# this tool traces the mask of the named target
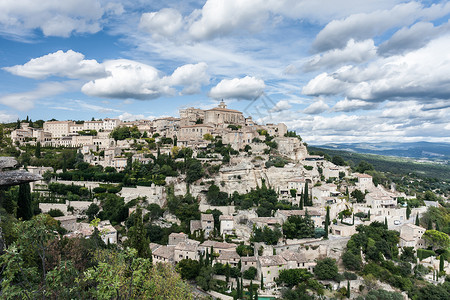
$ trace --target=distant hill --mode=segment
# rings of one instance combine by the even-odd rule
[[[391,143],[332,143],[321,145],[312,145],[316,147],[327,149],[339,150],[360,153],[374,154],[388,156],[406,157],[418,160],[425,160],[443,163],[445,164],[450,162],[450,143],[413,142],[411,143],[397,143],[393,142]]]
[[[327,148],[323,146],[318,147],[312,146],[308,146],[308,151],[311,153],[324,155],[325,154],[331,157],[335,156],[339,156],[352,166],[356,166],[360,161],[365,161],[373,165],[377,171],[388,172],[394,174],[409,174],[413,173],[417,175],[429,178],[434,178],[448,182],[450,182],[450,160],[435,162],[437,161],[419,159],[415,158],[389,155],[384,155],[368,153],[359,153],[354,150],[348,149]]]

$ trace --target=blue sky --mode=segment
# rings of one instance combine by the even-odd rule
[[[2,0],[0,4],[0,122],[7,122],[28,116],[34,119],[83,119],[117,117],[126,120],[178,115],[178,109],[190,106],[208,108],[216,106],[221,98],[232,108],[242,110],[261,123],[284,122],[311,144],[334,142],[421,141],[450,142],[450,4],[446,1],[346,0],[209,0],[205,1],[97,0]]]

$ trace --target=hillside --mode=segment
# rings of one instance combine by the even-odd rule
[[[320,152],[327,154],[331,157],[336,156],[340,156],[352,166],[357,164],[361,161],[366,161],[374,166],[377,171],[388,172],[395,174],[415,174],[421,177],[426,177],[440,179],[438,180],[450,181],[450,165],[441,164],[430,162],[419,162],[410,158],[380,155],[364,153],[357,153],[348,151],[329,149],[320,147],[314,147],[308,146],[309,151]]]

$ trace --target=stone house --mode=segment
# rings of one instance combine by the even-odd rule
[[[181,242],[186,242],[188,238],[188,235],[184,233],[180,232],[182,233],[171,233],[168,238],[168,245],[176,245]]]
[[[60,226],[70,232],[76,231],[78,229],[77,222],[77,216],[63,216],[59,217],[55,217],[54,219],[60,222]]]
[[[181,242],[176,245],[174,249],[174,262],[177,263],[182,260],[185,259],[199,260],[199,247],[200,242],[193,240],[188,239],[184,242]]]
[[[201,220],[202,230],[204,230],[204,234],[205,238],[208,238],[210,234],[210,233],[214,228],[214,219],[212,214],[203,214],[202,212],[201,216]]]
[[[160,246],[155,249],[156,250],[152,250],[152,260],[153,264],[162,263],[174,263],[175,247],[176,246],[171,245],[169,246]]]
[[[280,255],[274,255],[270,256],[259,256],[257,259],[257,277],[260,279],[263,275],[264,286],[271,286],[274,282],[275,278],[279,277],[279,272],[282,270],[287,269],[287,263],[285,259]]]
[[[231,267],[237,267],[238,264],[240,260],[240,256],[235,252],[237,251],[224,251],[220,253],[220,255],[216,258],[215,262],[218,263],[224,264],[224,265],[228,263]]]
[[[422,227],[412,224],[405,224],[401,227],[400,232],[400,239],[399,246],[402,247],[414,247],[415,249],[422,248],[426,247],[425,241],[422,239],[422,235],[425,233],[426,229]]]
[[[227,215],[221,215],[219,216],[220,226],[220,234],[222,235],[227,234],[231,234],[233,233],[234,225],[234,221],[233,216]]]

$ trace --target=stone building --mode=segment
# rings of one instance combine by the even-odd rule
[[[400,244],[399,242],[400,247],[413,247],[416,249],[426,247],[425,242],[422,238],[422,235],[425,233],[426,229],[416,225],[412,224],[405,224],[401,227],[400,232]]]
[[[210,109],[205,111],[205,116],[204,123],[207,124],[209,123],[214,124],[217,126],[227,124],[245,124],[245,119],[242,112],[236,110],[228,109],[225,103],[222,101],[216,108]]]

